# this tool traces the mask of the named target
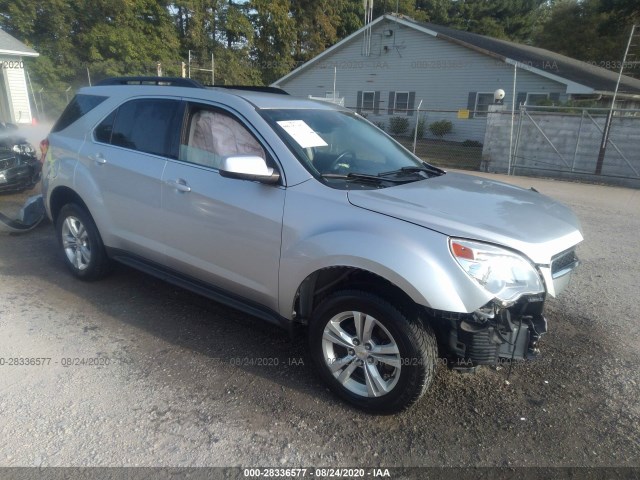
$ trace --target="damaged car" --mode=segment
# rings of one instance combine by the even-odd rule
[[[250,89],[205,88],[188,79],[111,79],[79,91],[48,136],[43,179],[44,206],[55,227],[60,254],[70,271],[82,281],[105,277],[115,260],[293,331],[303,331],[319,375],[338,396],[367,412],[397,412],[415,403],[428,389],[438,363],[469,368],[535,356],[542,350],[541,340],[548,327],[543,304],[565,289],[578,262],[576,248],[583,238],[579,221],[569,208],[540,193],[485,178],[445,171],[421,160],[358,114],[332,104]]]
[[[0,122],[0,192],[20,192],[31,189],[40,181],[41,171],[41,163],[37,157],[36,152],[32,145],[23,137],[18,134],[18,126],[8,123]]]

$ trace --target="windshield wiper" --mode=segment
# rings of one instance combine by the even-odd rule
[[[446,172],[438,168],[430,165],[426,163],[423,163],[423,166],[406,166],[399,169],[380,173],[379,176],[384,177],[393,175],[397,175],[405,173],[411,174],[412,173],[418,173],[423,172],[429,174],[433,176],[438,176],[442,175]]]
[[[366,181],[379,184],[383,182],[398,183],[407,183],[407,180],[386,178],[378,175],[371,175],[360,173],[337,174],[335,173],[328,173],[320,175],[324,178],[330,179],[334,179],[355,180]]]

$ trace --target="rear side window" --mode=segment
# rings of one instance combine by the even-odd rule
[[[66,128],[93,109],[105,100],[107,97],[94,95],[78,94],[71,101],[67,106],[53,127],[51,131],[55,133]]]
[[[174,140],[179,134],[176,119],[180,104],[179,100],[163,99],[139,99],[130,101],[120,106],[115,113],[108,116],[96,129],[94,133],[96,140],[114,145],[139,151],[167,157],[176,158],[177,156],[174,151]]]
[[[111,139],[113,127],[114,122],[117,110],[107,116],[96,128],[94,132],[95,140],[102,143],[111,143]]]

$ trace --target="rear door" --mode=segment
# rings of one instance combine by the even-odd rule
[[[187,105],[186,121],[178,159],[168,159],[163,177],[163,207],[166,223],[165,233],[167,261],[170,266],[191,276],[276,310],[282,222],[285,193],[284,187],[222,177],[218,170],[222,158],[229,155],[247,154],[262,156],[274,167],[278,168],[268,151],[248,125],[241,118],[230,111],[202,104],[192,103]]]
[[[90,172],[102,201],[108,224],[103,230],[106,244],[155,261],[163,262],[164,256],[162,237],[166,224],[161,210],[162,176],[168,158],[177,158],[177,145],[179,137],[181,104],[180,99],[160,98],[140,98],[127,101],[102,120],[82,148],[80,158]]]

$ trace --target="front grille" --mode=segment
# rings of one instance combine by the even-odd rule
[[[554,259],[552,260],[551,269],[552,276],[560,272],[573,265],[578,260],[574,250],[569,250],[562,253]]]
[[[13,157],[5,159],[0,159],[0,171],[15,167],[18,165],[18,161],[16,157]]]

